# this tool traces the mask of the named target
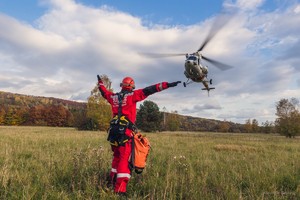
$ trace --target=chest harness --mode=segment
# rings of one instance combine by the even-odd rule
[[[111,145],[116,146],[121,146],[125,144],[131,137],[130,137],[125,134],[127,128],[134,132],[137,132],[137,128],[135,124],[130,121],[127,117],[122,114],[122,105],[123,99],[126,93],[127,92],[122,91],[119,93],[117,93],[118,97],[118,103],[119,101],[118,110],[118,115],[115,115],[111,121],[110,122],[110,126],[108,130],[108,136],[107,140],[109,141]]]

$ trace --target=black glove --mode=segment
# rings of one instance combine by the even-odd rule
[[[175,81],[177,82],[167,83],[168,87],[174,87],[178,85],[178,84],[182,82],[180,81]]]
[[[99,81],[101,81],[101,79],[99,75],[97,75],[98,82]]]

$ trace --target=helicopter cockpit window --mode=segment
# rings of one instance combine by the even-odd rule
[[[190,60],[196,61],[197,59],[197,57],[193,56],[191,56],[187,59]]]

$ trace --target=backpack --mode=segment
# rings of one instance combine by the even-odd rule
[[[143,172],[143,170],[146,166],[146,164],[147,158],[151,148],[149,140],[144,136],[140,133],[136,133],[133,138],[132,145],[132,151],[130,161],[130,165],[131,169],[134,169],[137,174],[139,174]]]

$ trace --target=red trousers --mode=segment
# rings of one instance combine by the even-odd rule
[[[131,171],[129,167],[129,161],[131,153],[132,146],[132,140],[127,141],[124,146],[112,146],[113,156],[112,164],[112,168],[110,173],[110,177],[113,181],[116,177],[116,182],[114,186],[114,191],[118,193],[119,192],[126,192],[127,186],[128,183],[131,176]]]

